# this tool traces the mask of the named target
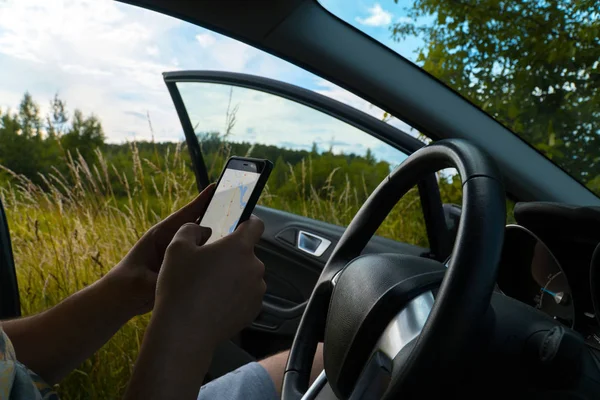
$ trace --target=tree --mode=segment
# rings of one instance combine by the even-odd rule
[[[0,164],[11,169],[13,169],[15,158],[19,156],[19,140],[20,124],[17,115],[11,114],[9,110],[4,111],[0,110]]]
[[[67,166],[61,162],[56,162],[65,156],[60,140],[68,127],[69,117],[66,102],[61,100],[56,93],[54,97],[50,102],[50,107],[49,112],[46,116],[46,135],[44,139],[44,148],[39,157],[39,163],[40,173],[45,174],[52,171],[55,167],[60,173],[65,174],[67,171]]]
[[[373,154],[370,148],[368,148],[366,152],[365,157],[366,160],[369,165],[374,165],[376,162],[375,156]]]
[[[43,150],[43,141],[41,128],[42,124],[39,112],[39,107],[33,100],[31,95],[26,91],[19,106],[16,114],[11,114],[9,110],[5,111],[0,118],[0,159],[0,163],[16,173],[25,175],[36,182],[38,178],[37,174],[39,171],[39,156]]]
[[[36,136],[41,137],[41,128],[42,124],[39,112],[39,106],[34,102],[32,97],[29,92],[25,92],[24,96],[19,106],[18,112],[18,116],[21,132],[22,135],[28,138]]]
[[[413,35],[422,38],[425,44],[418,52],[417,61],[425,69],[493,116],[557,163],[582,182],[591,184],[600,174],[600,3],[596,0],[553,1],[525,0],[517,2],[494,0],[416,0],[407,11],[408,17],[392,26],[392,37],[399,41]]]
[[[286,163],[283,159],[281,155],[279,155],[276,160],[271,176],[270,182],[272,182],[273,186],[272,190],[277,189],[285,185],[288,180],[287,174],[289,169],[288,165]]]
[[[318,155],[319,153],[318,147],[317,143],[313,141],[311,148],[310,154],[311,153],[313,155]]]
[[[74,158],[78,150],[84,159],[89,162],[93,160],[95,149],[104,144],[104,135],[101,123],[97,117],[92,114],[88,117],[84,117],[82,112],[77,109],[74,112],[71,126],[61,138],[61,142],[65,151],[69,151]]]
[[[47,130],[49,137],[61,136],[64,132],[67,124],[69,120],[67,109],[66,102],[60,99],[56,93],[52,101],[50,101],[50,114],[46,117],[47,125]]]

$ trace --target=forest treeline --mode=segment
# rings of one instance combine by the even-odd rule
[[[51,100],[49,115],[41,115],[40,108],[29,93],[25,93],[16,111],[0,110],[0,165],[4,168],[0,176],[4,183],[11,178],[11,174],[23,175],[42,188],[46,185],[45,178],[61,175],[68,179],[71,174],[69,160],[84,161],[92,169],[105,169],[111,178],[112,190],[116,196],[127,196],[127,182],[133,182],[139,176],[151,177],[154,171],[164,170],[165,164],[169,162],[169,153],[181,152],[180,158],[191,170],[191,161],[184,143],[140,141],[120,144],[107,143],[100,118],[95,115],[85,115],[79,110],[69,111],[65,102],[56,96]],[[314,143],[310,151],[284,148],[256,143],[225,141],[219,131],[197,134],[211,180],[216,180],[226,159],[231,155],[246,156],[270,159],[275,165],[268,185],[268,194],[277,197],[282,201],[297,201],[299,196],[325,196],[336,199],[343,192],[362,203],[394,166],[385,161],[377,160],[369,149],[364,155],[335,153],[333,148],[320,152]],[[153,185],[161,186],[161,174],[143,183],[151,190]],[[100,159],[105,166],[97,165]],[[139,165],[133,165],[140,159]]]

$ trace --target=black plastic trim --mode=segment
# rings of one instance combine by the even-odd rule
[[[450,256],[452,249],[452,244],[453,240],[448,226],[446,222],[444,210],[437,180],[426,177],[418,183],[418,188],[420,196],[422,209],[429,243],[430,251],[428,255],[431,258],[439,261],[443,261]]]
[[[275,305],[272,301],[267,300],[263,301],[262,311],[269,314],[273,315],[273,316],[283,320],[287,320],[301,317],[307,305],[307,301],[289,308],[282,307]]]
[[[592,255],[592,258],[590,264],[590,270],[589,274],[590,280],[590,290],[594,312],[598,324],[600,324],[600,243],[598,243]]]
[[[170,94],[182,126],[188,149],[191,159],[198,189],[200,191],[207,187],[210,183],[207,171],[198,140],[181,96],[179,90],[174,82],[167,82],[165,78],[165,82]]]
[[[7,319],[21,316],[20,302],[20,298],[10,237],[8,225],[4,208],[0,200],[0,319]]]

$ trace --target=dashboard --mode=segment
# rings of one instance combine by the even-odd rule
[[[514,211],[517,224],[507,226],[497,281],[497,290],[504,294],[539,310],[551,318],[583,334],[587,344],[600,350],[600,300],[600,282],[596,282],[600,277],[600,208],[588,207],[575,207],[553,203],[517,203]]]
[[[527,304],[545,313],[554,319],[569,327],[574,327],[575,311],[572,291],[565,273],[555,257],[545,243],[527,229],[518,225],[508,225],[505,230],[505,238],[498,276],[498,287],[502,293]]]

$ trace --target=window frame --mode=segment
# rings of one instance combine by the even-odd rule
[[[240,73],[217,71],[190,70],[182,71],[163,72],[163,78],[173,100],[182,127],[194,170],[199,191],[210,183],[207,170],[195,132],[177,85],[185,82],[221,84],[255,90],[283,98],[319,111],[350,125],[394,148],[408,155],[408,156],[426,145],[407,133],[357,109],[318,93],[287,83],[259,76]],[[451,242],[446,225],[438,186],[435,174],[429,174],[418,185],[432,257],[443,261],[451,253]]]
[[[0,199],[0,320],[21,317],[20,296],[17,279],[8,224],[4,207]]]

